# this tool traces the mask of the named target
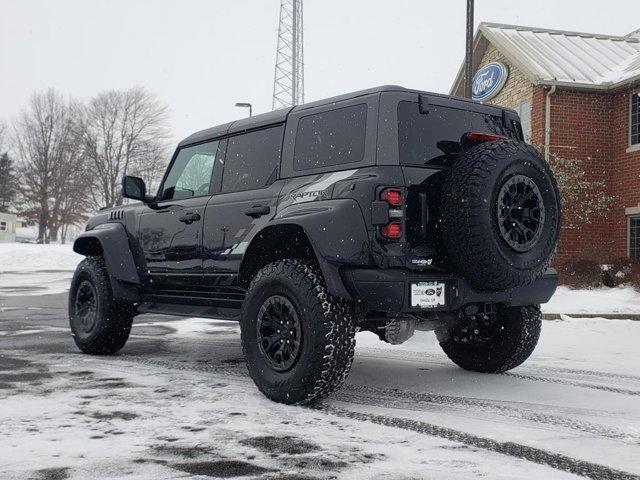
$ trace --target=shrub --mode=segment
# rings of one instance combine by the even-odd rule
[[[559,278],[559,284],[575,288],[590,288],[597,287],[602,285],[602,271],[598,262],[584,259],[578,261],[555,263],[554,266],[558,272]]]
[[[591,288],[603,286],[614,287],[625,284],[629,284],[640,290],[640,261],[626,258],[620,258],[609,261],[600,261],[583,259],[576,261],[568,261],[555,263],[554,266],[558,272],[559,278],[559,284],[575,288]]]
[[[619,258],[605,264],[603,271],[603,283],[605,286],[614,287],[623,284],[630,284],[637,288],[640,288],[640,261],[627,258]]]

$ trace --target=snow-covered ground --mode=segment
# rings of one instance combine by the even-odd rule
[[[39,295],[67,292],[74,270],[83,257],[73,252],[71,245],[50,244],[46,245],[14,243],[0,243],[0,296],[25,295]]]
[[[0,296],[23,295],[40,295],[50,293],[58,293],[67,291],[74,270],[83,257],[73,252],[70,245],[44,245],[9,243],[0,244]],[[543,312],[563,314],[625,314],[640,314],[640,293],[631,287],[625,286],[614,288],[576,289],[560,286],[549,303],[543,306]]]
[[[142,321],[135,324],[129,344],[118,357],[94,357],[45,349],[29,352],[4,342],[0,363],[0,470],[2,479],[146,479],[208,478],[299,479],[564,479],[640,479],[640,375],[637,364],[640,322],[595,320],[545,322],[539,348],[525,365],[505,375],[485,375],[462,371],[451,364],[440,350],[433,334],[421,332],[402,346],[389,346],[369,333],[358,334],[356,360],[347,384],[317,409],[279,405],[264,399],[247,376],[240,350],[237,324],[212,320],[188,319],[176,321]],[[0,342],[59,336],[63,333],[44,325],[37,329],[9,332]]]
[[[543,311],[555,313],[590,314],[623,314],[627,313],[640,314],[640,292],[629,286],[622,286],[614,288],[605,287],[592,289],[574,289],[564,286],[559,286],[550,301],[543,306]]]
[[[54,479],[134,479],[223,478],[301,480],[334,479],[572,479],[640,479],[640,374],[637,368],[640,322],[627,320],[584,319],[545,322],[539,346],[525,365],[503,375],[485,375],[459,370],[442,353],[432,333],[420,332],[403,345],[389,346],[367,331],[358,334],[355,364],[345,386],[316,409],[278,405],[262,397],[248,377],[242,356],[237,323],[205,319],[144,316],[136,320],[128,345],[115,357],[94,357],[77,354],[66,326],[64,299],[52,307],[53,298],[39,295],[66,291],[74,268],[81,258],[65,245],[0,244],[0,305],[0,478],[9,480]],[[557,313],[640,313],[640,294],[631,288],[576,290],[561,287],[545,310]]]

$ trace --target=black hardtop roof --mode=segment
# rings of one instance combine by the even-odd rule
[[[482,105],[486,108],[492,106],[464,98],[407,88],[394,85],[384,85],[340,95],[300,105],[280,109],[231,122],[196,132],[180,142],[179,146],[189,145],[225,135],[285,122],[290,112],[303,110],[353,99],[364,96],[386,92],[401,92],[422,94],[432,97],[451,98],[477,106]],[[496,106],[496,112],[502,109]]]

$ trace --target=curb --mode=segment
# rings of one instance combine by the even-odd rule
[[[562,320],[562,316],[570,317],[574,319],[579,318],[585,319],[598,318],[602,318],[610,320],[629,320],[640,321],[640,314],[634,313],[601,313],[597,314],[591,313],[542,313],[542,320]]]

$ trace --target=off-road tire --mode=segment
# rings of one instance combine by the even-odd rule
[[[444,333],[438,333],[438,339],[444,352],[455,364],[466,370],[485,373],[501,373],[517,367],[527,360],[536,347],[541,331],[540,309],[538,305],[520,307],[499,307],[497,314],[497,328],[494,330],[495,334],[491,340],[479,343],[475,343],[472,338],[474,334],[468,326],[465,331],[461,331],[466,326],[457,326]]]
[[[133,305],[117,301],[113,297],[109,277],[103,257],[86,257],[78,266],[73,277],[69,294],[69,320],[73,338],[77,346],[83,353],[98,355],[110,355],[123,348],[129,336],[135,312]],[[94,325],[89,332],[83,331],[80,321],[76,312],[76,296],[79,286],[85,281],[91,282],[95,292],[96,303]]]
[[[552,260],[559,237],[561,216],[559,190],[549,166],[536,149],[525,143],[509,140],[481,144],[461,154],[457,162],[446,174],[440,206],[441,216],[440,222],[443,246],[453,270],[477,290],[499,290],[528,285],[543,275]],[[539,190],[544,207],[544,219],[538,239],[528,251],[517,251],[510,247],[501,235],[497,217],[498,196],[501,188],[508,180],[516,175],[527,177],[535,183]]]
[[[240,323],[242,346],[250,376],[263,394],[274,401],[287,404],[313,404],[323,399],[342,385],[350,370],[354,355],[356,326],[353,303],[329,294],[322,275],[318,267],[296,259],[286,259],[271,263],[260,270],[251,281],[242,310]],[[269,365],[258,345],[257,323],[259,310],[265,301],[274,295],[283,296],[293,305],[298,315],[302,333],[301,349],[296,362],[287,371],[277,371]]]

